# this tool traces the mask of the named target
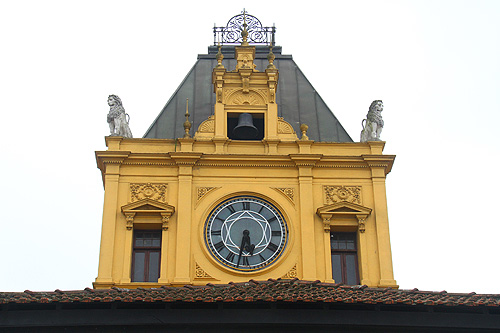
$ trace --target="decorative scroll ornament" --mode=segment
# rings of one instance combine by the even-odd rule
[[[134,212],[127,212],[126,214],[125,212],[126,220],[126,229],[128,230],[132,230],[133,226],[133,225],[135,214]]]
[[[325,195],[325,203],[328,204],[340,202],[349,202],[359,204],[361,204],[361,186],[323,186]]]
[[[199,263],[195,263],[195,278],[198,279],[213,279],[213,277],[204,271],[198,264]]]
[[[280,278],[284,279],[292,279],[297,278],[297,265],[294,265],[285,275]]]
[[[221,44],[239,44],[244,42],[242,33],[245,29],[244,24],[246,24],[246,30],[248,34],[246,36],[246,42],[253,44],[269,44],[274,45],[274,37],[276,29],[275,27],[263,27],[261,22],[254,16],[243,10],[242,14],[234,16],[230,19],[225,27],[213,27],[214,35],[214,45]]]
[[[167,184],[143,183],[131,183],[130,186],[131,198],[131,202],[135,202],[144,199],[150,199],[161,202],[166,202],[166,196]]]
[[[366,216],[364,215],[357,215],[358,221],[358,230],[362,233],[364,233],[365,232],[365,228]]]
[[[274,189],[286,196],[293,204],[294,202],[294,188],[272,188]]]
[[[220,188],[218,187],[198,187],[197,190],[197,201],[202,200],[200,199],[208,193],[214,190]]]

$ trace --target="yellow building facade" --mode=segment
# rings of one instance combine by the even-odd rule
[[[273,63],[274,55],[269,53],[267,69],[257,72],[255,64],[255,48],[244,41],[235,51],[236,67],[224,68],[220,48],[212,75],[213,92],[215,99],[212,115],[198,126],[193,136],[189,135],[191,122],[185,121],[185,137],[176,139],[128,138],[116,136],[106,136],[107,151],[96,151],[97,166],[101,171],[105,190],[99,268],[94,288],[120,287],[124,288],[197,285],[284,278],[367,285],[371,287],[398,287],[393,275],[387,207],[385,181],[396,156],[383,154],[384,142],[326,142],[309,140],[306,125],[301,125],[298,135],[288,120],[278,116],[277,94],[279,71]],[[243,133],[243,139],[235,138],[234,124],[241,124],[242,114],[250,114],[260,134],[255,138]]]

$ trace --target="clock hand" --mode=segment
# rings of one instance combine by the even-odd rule
[[[250,244],[249,230],[244,230],[243,233],[242,241],[238,258],[237,265],[236,267],[238,268],[240,263],[242,253],[244,248],[245,248],[245,244],[251,245]],[[252,250],[253,252],[253,249]]]

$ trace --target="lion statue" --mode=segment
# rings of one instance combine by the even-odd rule
[[[131,131],[129,127],[129,120],[130,118],[123,108],[121,99],[115,95],[109,95],[108,100],[108,105],[110,106],[110,110],[107,116],[107,121],[110,127],[111,136],[120,136],[128,138],[133,138]]]
[[[376,100],[371,103],[366,119],[363,119],[362,124],[362,128],[360,142],[375,141],[380,141],[380,135],[383,128],[384,124],[381,113],[383,110],[383,102],[380,100]]]

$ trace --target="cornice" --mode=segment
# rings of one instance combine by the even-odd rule
[[[289,154],[289,158],[299,167],[312,167],[324,156],[321,154]]]
[[[362,155],[362,157],[366,163],[367,163],[370,168],[375,168],[380,167],[384,168],[386,176],[392,169],[392,168],[394,161],[396,157],[395,155]]]
[[[130,151],[96,151],[95,154],[98,167],[103,173],[104,171],[104,166],[107,164],[122,164],[123,162],[131,153]]]
[[[172,160],[174,160],[175,164],[179,165],[188,166],[192,166],[196,164],[198,160],[202,157],[203,153],[193,152],[173,152],[169,154]]]

